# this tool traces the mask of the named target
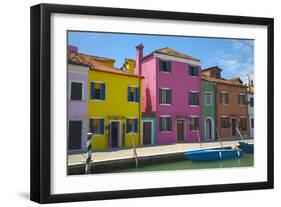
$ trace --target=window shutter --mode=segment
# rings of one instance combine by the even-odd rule
[[[130,101],[130,86],[128,86],[128,101]]]
[[[171,64],[170,60],[168,63],[167,61],[168,68],[168,72],[172,72]]]
[[[135,88],[136,98],[136,102],[139,102],[140,98],[139,88]]]
[[[220,103],[222,103],[222,93],[220,93]]]
[[[192,93],[190,91],[188,94],[189,105],[192,105]]]
[[[169,97],[168,102],[170,104],[172,104],[172,90],[169,90],[168,93],[169,94],[168,97]]]
[[[138,131],[138,119],[136,119],[138,118],[134,119],[134,132],[137,133]]]
[[[168,131],[172,131],[172,118],[170,117],[167,118],[168,124]]]
[[[129,130],[129,119],[126,119],[126,131],[128,134]]]
[[[229,103],[229,97],[227,92],[226,97],[226,103]]]
[[[91,82],[91,95],[90,93],[91,97],[90,95],[91,99],[94,99],[94,82]]]
[[[100,134],[104,134],[104,119],[100,119]]]
[[[161,116],[159,119],[159,125],[160,131],[163,131],[163,118]]]
[[[160,104],[163,103],[162,98],[163,95],[162,94],[163,90],[161,89],[159,89],[159,102]]]
[[[101,100],[105,100],[105,83],[102,83],[101,86]]]
[[[93,119],[90,118],[89,121],[89,131],[92,133],[94,133],[93,123]]]

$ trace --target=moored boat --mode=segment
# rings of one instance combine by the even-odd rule
[[[196,150],[184,153],[185,157],[193,161],[206,161],[217,160],[230,159],[237,158],[242,156],[242,152],[241,150],[223,149],[205,149],[207,150],[201,149],[203,150]]]
[[[245,142],[239,142],[239,147],[243,152],[248,153],[254,153],[254,144],[252,144]]]

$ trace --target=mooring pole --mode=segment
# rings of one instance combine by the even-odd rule
[[[88,133],[87,134],[87,156],[85,170],[85,174],[91,174],[91,164],[92,148],[92,135],[94,135],[90,132]]]
[[[135,158],[136,168],[138,168],[138,158],[136,149],[134,139],[133,132],[131,131],[132,140],[133,148],[133,154]]]

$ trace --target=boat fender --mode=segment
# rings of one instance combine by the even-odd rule
[[[221,160],[222,158],[222,154],[219,150],[219,156]]]
[[[240,156],[240,151],[237,151],[237,154],[239,158]]]

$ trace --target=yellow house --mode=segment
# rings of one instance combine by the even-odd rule
[[[131,74],[134,74],[135,67],[136,65],[136,61],[132,59],[126,58],[125,58],[123,67],[124,67],[125,70]]]
[[[69,58],[72,61],[89,65],[90,69],[88,76],[88,116],[89,126],[88,130],[94,134],[92,145],[93,149],[102,149],[118,147],[132,147],[133,141],[136,146],[141,144],[141,98],[141,81],[142,77],[126,71],[114,68],[113,65],[106,64],[102,61],[97,60],[98,57],[77,53],[72,53]]]

